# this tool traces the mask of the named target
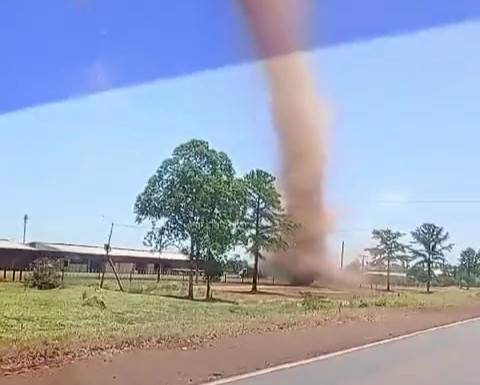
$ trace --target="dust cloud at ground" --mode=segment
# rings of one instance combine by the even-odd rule
[[[328,232],[333,229],[333,217],[326,204],[324,186],[327,157],[328,111],[326,101],[319,97],[315,88],[315,80],[309,68],[304,48],[308,37],[308,17],[311,0],[241,0],[262,61],[270,92],[272,120],[275,126],[280,153],[280,182],[287,211],[293,220],[300,224],[291,242],[294,246],[271,257],[266,266],[278,276],[282,276],[292,284],[308,285],[316,281],[326,284],[357,281],[356,277],[351,276],[335,267],[328,256],[326,240]]]

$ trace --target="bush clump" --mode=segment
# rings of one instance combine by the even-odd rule
[[[61,286],[61,265],[59,261],[52,260],[48,258],[43,258],[35,260],[32,264],[32,272],[30,276],[25,280],[25,286],[29,288],[35,288],[41,290],[48,290],[57,288]]]
[[[307,311],[318,311],[324,309],[330,309],[336,306],[336,302],[318,295],[314,295],[311,293],[303,293],[303,299],[300,305]]]
[[[87,297],[83,299],[83,300],[82,306],[87,306],[102,309],[100,310],[104,310],[107,308],[106,304],[103,299],[100,298],[96,296],[91,296],[93,297]]]

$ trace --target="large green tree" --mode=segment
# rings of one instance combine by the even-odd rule
[[[206,141],[194,139],[175,148],[170,158],[164,160],[154,175],[150,177],[144,189],[137,198],[134,207],[137,224],[148,220],[153,224],[162,223],[162,233],[155,237],[155,230],[149,234],[149,242],[163,241],[168,241],[185,246],[190,259],[188,297],[193,299],[193,272],[195,265],[201,262],[206,263],[221,256],[234,244],[238,221],[246,208],[245,190],[241,181],[236,178],[234,168],[231,161],[225,153],[212,149]]]
[[[463,285],[468,287],[473,286],[477,286],[480,278],[480,251],[476,252],[473,248],[470,247],[460,252],[460,255],[458,268],[457,281],[460,285]]]
[[[275,252],[289,247],[289,236],[299,226],[291,221],[287,215],[282,204],[281,197],[275,185],[275,177],[267,172],[262,170],[256,169],[248,173],[244,178],[244,183],[247,193],[247,210],[243,219],[241,229],[243,245],[246,249],[254,258],[253,272],[252,293],[257,293],[259,266],[259,261],[264,258],[265,253]]]
[[[462,251],[461,250],[459,261],[459,266],[462,272],[466,273],[470,276],[474,277],[478,277],[480,274],[480,251],[476,252],[473,248],[470,247]]]
[[[443,266],[445,263],[445,253],[452,250],[454,244],[449,242],[450,235],[443,228],[432,223],[424,223],[411,232],[411,236],[413,240],[410,250],[414,258],[416,267],[421,267],[426,273],[426,278],[427,292],[430,292],[431,283],[434,276],[434,268]]]
[[[240,222],[243,218],[247,208],[246,203],[246,191],[242,180],[235,178],[233,167],[230,168],[233,173],[228,173],[228,178],[223,175],[209,175],[206,179],[206,186],[203,192],[203,201],[205,205],[201,220],[203,229],[202,236],[198,239],[197,244],[198,254],[205,264],[205,274],[207,286],[206,295],[208,299],[210,296],[210,279],[217,274],[219,268],[225,263],[226,253],[234,247],[239,241],[239,228]]]
[[[403,244],[402,239],[405,234],[400,232],[389,229],[374,229],[372,232],[372,239],[376,241],[376,245],[374,247],[366,249],[372,256],[372,264],[379,266],[386,267],[387,281],[387,291],[390,291],[390,276],[392,263],[399,261],[403,258],[406,253],[406,246]]]

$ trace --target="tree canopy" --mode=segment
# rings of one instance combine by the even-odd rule
[[[401,242],[405,234],[400,232],[389,229],[374,229],[372,232],[372,239],[376,241],[376,246],[366,249],[372,256],[372,263],[375,265],[385,265],[387,273],[387,291],[390,291],[390,279],[391,265],[392,263],[400,260],[406,253],[406,246]]]
[[[148,181],[146,186],[137,198],[134,207],[137,223],[151,221],[152,231],[148,234],[150,242],[157,243],[160,239],[183,245],[187,244],[188,254],[191,261],[188,296],[193,299],[193,265],[222,257],[235,243],[238,230],[238,224],[246,209],[246,196],[242,181],[237,178],[232,162],[225,153],[211,148],[205,140],[192,140],[175,148],[171,157],[164,160],[156,172]],[[155,226],[158,222],[162,224],[159,231]],[[155,236],[160,230],[162,237]]]
[[[431,281],[434,276],[434,268],[439,267],[445,264],[445,253],[452,250],[454,244],[449,242],[450,234],[445,231],[443,227],[430,223],[424,223],[411,232],[411,236],[413,240],[412,246],[409,249],[411,252],[416,265],[425,268],[427,273],[426,278],[427,292],[430,292]]]
[[[275,184],[275,177],[267,172],[262,170],[257,169],[248,173],[244,178],[244,183],[247,193],[247,208],[241,224],[241,239],[245,248],[254,258],[254,266],[252,288],[252,292],[257,292],[259,260],[264,258],[265,253],[274,252],[285,249],[289,246],[288,238],[291,232],[296,229],[297,225],[288,218],[283,207],[280,195]]]
[[[480,274],[480,251],[475,251],[471,246],[460,253],[459,263],[459,267],[468,274],[474,276],[478,277]]]
[[[475,252],[475,248],[469,247],[460,252],[458,271],[458,280],[460,285],[468,287],[473,286],[478,286],[480,283],[480,250]]]
[[[210,292],[210,271],[225,265],[226,254],[238,245],[242,245],[254,258],[254,277],[253,290],[257,291],[258,261],[267,253],[288,247],[288,234],[296,227],[288,218],[281,203],[280,195],[275,186],[275,177],[264,170],[253,170],[242,178],[237,177],[233,164],[225,153],[211,148],[207,142],[194,139],[175,148],[171,156],[163,161],[153,176],[149,178],[144,189],[137,197],[134,208],[137,223],[150,222],[151,228],[145,238],[145,244],[154,249],[161,251],[173,243],[188,254],[191,262],[190,267],[188,296],[193,299],[193,268],[203,263],[207,285],[207,298]]]

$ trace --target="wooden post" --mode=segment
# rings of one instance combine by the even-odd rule
[[[341,248],[341,255],[340,268],[343,269],[344,263],[344,251],[345,243],[346,242],[342,241]]]
[[[119,277],[117,273],[116,269],[109,255],[110,249],[110,245],[113,231],[114,223],[112,223],[109,235],[107,244],[105,244],[105,259],[111,267],[115,277],[118,285],[121,291],[123,292],[124,290]],[[100,288],[102,288],[103,287],[104,279],[106,268],[106,263],[104,263],[104,266],[101,280],[100,284]]]
[[[115,267],[111,259],[107,254],[107,259],[112,269],[118,285],[121,291],[123,292],[124,290],[121,282]]]
[[[101,276],[100,284],[100,288],[103,288],[104,282],[106,271],[106,261],[104,261],[102,265]]]

